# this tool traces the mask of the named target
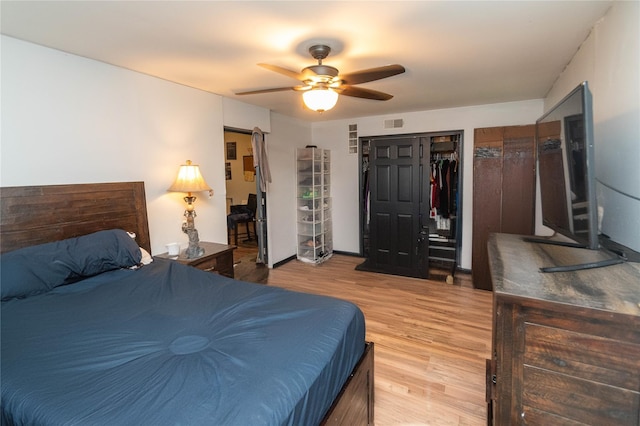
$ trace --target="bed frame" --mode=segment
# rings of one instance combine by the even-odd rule
[[[151,253],[144,184],[140,182],[110,183],[7,187],[0,188],[0,253],[6,252],[29,246],[75,237],[107,229],[121,229],[136,233],[136,242]],[[374,425],[374,385],[373,342],[368,342],[364,353],[340,392],[321,424],[326,425]]]

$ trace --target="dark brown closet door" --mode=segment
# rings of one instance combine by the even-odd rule
[[[534,233],[535,199],[535,126],[517,126],[505,127],[504,132],[503,157],[502,202],[501,225],[500,232],[505,233],[530,235]]]
[[[472,254],[472,275],[474,287],[491,291],[492,285],[490,276],[487,247],[489,233],[500,231],[501,215],[503,138],[505,129],[499,128],[475,129],[474,134],[473,192],[473,231]]]
[[[472,272],[474,287],[492,291],[487,250],[488,234],[495,232],[532,235],[534,231],[535,201],[535,125],[474,129],[473,221]]]
[[[371,270],[399,275],[426,278],[428,274],[428,267],[418,245],[421,226],[421,207],[427,208],[421,205],[421,193],[427,185],[421,185],[421,154],[420,139],[413,137],[402,137],[377,140],[372,140],[370,152],[371,189],[370,198],[371,213],[370,230],[370,247],[368,265]]]

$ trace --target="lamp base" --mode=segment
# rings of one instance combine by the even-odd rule
[[[198,232],[194,226],[193,215],[189,215],[185,214],[187,221],[183,223],[182,228],[183,232],[188,235],[189,242],[188,247],[185,252],[186,259],[194,259],[203,256],[205,252],[204,248],[199,246],[199,239]]]
[[[185,251],[185,257],[188,259],[193,259],[198,258],[204,255],[205,252],[204,248],[200,247],[197,243],[194,244],[190,242],[188,247]]]

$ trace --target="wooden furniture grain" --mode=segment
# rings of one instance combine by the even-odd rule
[[[472,270],[474,287],[491,291],[491,283],[486,245],[490,233],[499,232],[531,235],[534,231],[535,193],[535,125],[474,129],[473,195]]]
[[[199,241],[200,247],[204,248],[205,252],[203,256],[193,259],[189,259],[185,257],[183,252],[178,256],[171,256],[167,253],[162,253],[156,257],[174,260],[187,265],[209,272],[217,273],[230,278],[234,278],[233,257],[233,252],[236,247],[234,246],[209,242]]]
[[[144,182],[119,182],[113,183],[33,186],[5,187],[0,188],[0,204],[1,208],[0,221],[0,252],[5,252],[29,246],[71,238],[107,229],[122,229],[129,232],[135,232],[138,245],[151,253]]]
[[[640,421],[640,264],[627,263],[603,268],[557,273],[541,273],[539,267],[570,265],[601,260],[609,255],[598,251],[527,242],[519,235],[493,234],[489,240],[489,252],[494,290],[493,356],[487,372],[489,415],[495,425],[533,424],[538,425],[638,425]]]

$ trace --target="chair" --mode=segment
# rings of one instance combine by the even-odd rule
[[[252,241],[253,239],[250,231],[249,224],[253,223],[253,233],[257,238],[256,228],[257,194],[249,194],[246,205],[232,205],[230,208],[230,213],[227,217],[227,221],[228,229],[233,231],[234,237],[234,244],[238,246],[238,224],[245,224],[247,239],[243,241]]]

